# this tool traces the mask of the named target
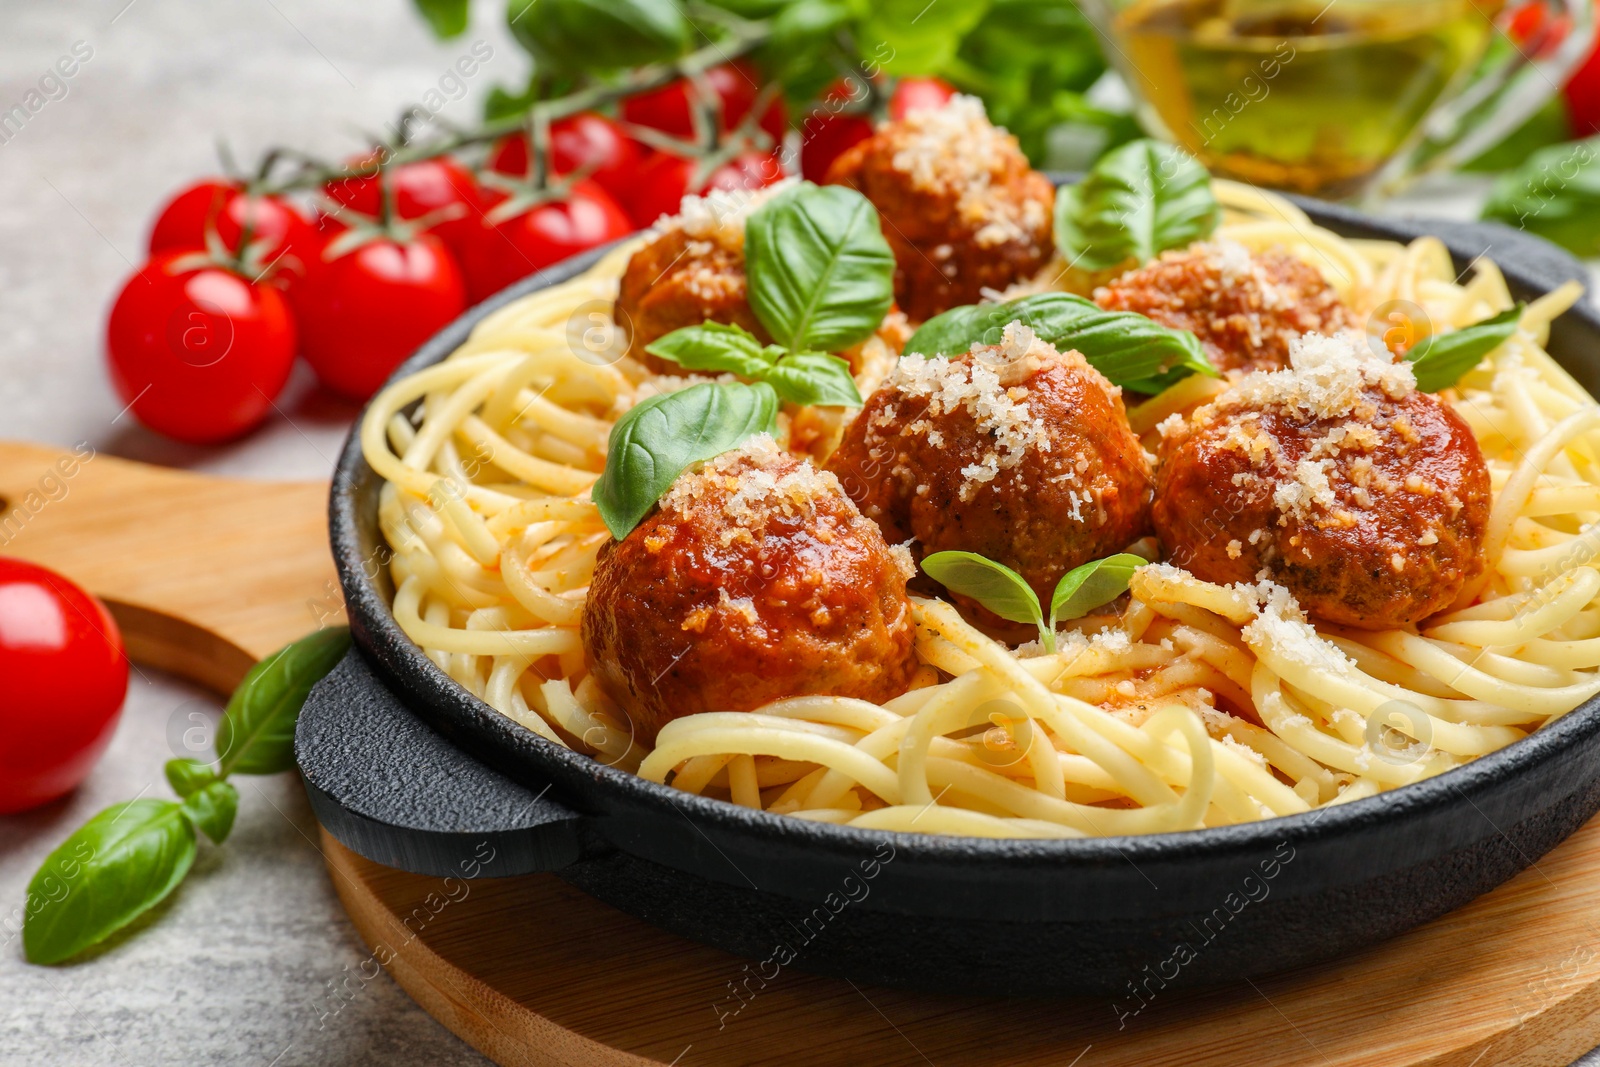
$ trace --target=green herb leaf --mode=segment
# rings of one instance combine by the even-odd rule
[[[187,797],[182,804],[182,809],[186,817],[215,843],[221,844],[231,831],[237,811],[238,793],[233,785],[224,781],[214,781]]]
[[[926,355],[963,353],[975,343],[999,344],[1005,325],[1018,320],[1032,328],[1039,337],[1063,352],[1074,348],[1113,383],[1147,393],[1152,381],[1168,375],[1174,381],[1193,372],[1218,377],[1195,336],[1189,331],[1168,329],[1137,313],[1104,310],[1083,297],[1062,293],[1043,293],[1006,302],[953,308],[925,322],[906,345],[906,352]]]
[[[865,15],[855,36],[860,42],[881,42],[885,49],[882,65],[887,72],[903,75],[927,75],[939,72],[953,56],[962,38],[982,20],[989,6],[988,0],[960,0],[954,3],[929,3],[925,0],[872,0],[871,4],[863,4]]]
[[[1521,166],[1500,176],[1494,183],[1482,213],[1482,218],[1499,221],[1554,242],[1582,257],[1600,256],[1600,136],[1581,141],[1556,145],[1532,153]]]
[[[881,231],[878,212],[860,192],[841,186],[819,186],[803,183],[774,197],[751,214],[746,225],[746,269],[750,307],[775,341],[791,351],[841,351],[873,334],[893,302],[894,257]]]
[[[735,325],[707,322],[700,325],[682,328],[666,335],[646,347],[648,352],[692,370],[730,373],[771,385],[781,401],[802,405],[861,406],[863,402],[847,361],[829,354],[812,352],[786,354],[779,345],[762,346],[757,338]]]
[[[1084,170],[1107,148],[1142,135],[1134,118],[1088,105],[1083,95],[1107,69],[1095,31],[1073,0],[993,0],[981,21],[961,41],[956,60],[941,71],[965,91],[981,94],[990,120],[1015,135],[1024,151],[1038,168]]]
[[[847,361],[834,355],[815,352],[800,352],[787,355],[761,375],[761,379],[771,385],[784,401],[803,405],[861,407],[863,402]]]
[[[1087,271],[1105,270],[1130,261],[1143,263],[1166,249],[1182,247],[1211,234],[1221,217],[1205,168],[1181,149],[1145,139],[1128,143],[1102,156],[1081,183],[1057,190],[1055,227],[1057,244],[1065,260]]]
[[[1426,337],[1405,353],[1405,358],[1412,362],[1418,388],[1426,392],[1437,392],[1453,385],[1485,357],[1516,332],[1524,307],[1519,303],[1494,316],[1463,328]]]
[[[165,765],[165,775],[173,790],[182,798],[189,797],[217,779],[213,770],[209,765],[193,759],[171,759]]]
[[[1059,581],[1052,597],[1049,628],[1053,631],[1057,622],[1079,618],[1127,592],[1131,577],[1137,569],[1148,564],[1148,559],[1129,553],[1121,553],[1084,564],[1066,573]]]
[[[704,383],[650,398],[634,406],[612,427],[604,472],[592,488],[592,498],[613,537],[622,540],[652,508],[684,469],[735,448],[752,435],[774,431],[779,400],[771,385]]]
[[[111,806],[95,816],[50,854],[30,881],[23,933],[24,952],[30,962],[46,964],[64,961],[105,938],[163,899],[181,882],[191,866],[196,848],[195,830],[174,801],[143,799]]]
[[[689,51],[694,31],[677,0],[508,0],[507,19],[512,35],[548,69],[569,71],[625,68],[672,60]]]
[[[294,767],[293,738],[297,717],[311,688],[341,660],[351,644],[348,627],[328,627],[290,644],[254,666],[234,692],[219,723],[216,736],[220,774],[223,778],[232,773],[263,774],[279,773]]]
[[[435,36],[441,39],[451,38],[464,32],[469,22],[469,0],[413,0],[414,6],[427,22]]]
[[[646,346],[646,351],[690,370],[732,373],[751,378],[760,378],[773,364],[781,350],[768,351],[759,340],[739,326],[708,321],[699,325],[681,328],[665,335]]]
[[[1001,618],[1020,623],[1033,623],[1043,628],[1043,617],[1038,597],[1024,579],[1011,568],[975,553],[964,551],[942,551],[929,555],[921,563],[924,572],[952,592],[971,598]]]

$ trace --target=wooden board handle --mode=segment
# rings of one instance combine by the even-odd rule
[[[277,483],[225,479],[146,465],[101,454],[86,444],[72,450],[0,440],[0,554],[33,561],[64,574],[105,600],[122,628],[129,654],[135,661],[168,670],[221,693],[228,693],[256,660],[317,627],[343,620],[343,604],[329,550],[325,518],[328,484],[319,482]]]

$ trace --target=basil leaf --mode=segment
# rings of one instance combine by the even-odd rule
[[[855,36],[858,41],[875,43],[887,53],[881,64],[887,72],[903,75],[925,75],[939,72],[953,57],[962,38],[982,20],[989,6],[988,0],[959,0],[953,3],[930,3],[926,0],[874,0],[865,7],[865,15]]]
[[[536,61],[546,68],[572,71],[631,67],[672,60],[688,51],[694,30],[676,0],[510,0],[507,10],[508,25],[515,39],[536,56]]]
[[[881,231],[878,212],[860,192],[841,186],[820,187],[803,183],[774,197],[751,214],[746,225],[746,268],[749,304],[775,341],[791,351],[840,351],[866,338],[877,329],[893,301],[894,257]]]
[[[802,405],[861,406],[863,402],[846,360],[829,354],[813,352],[786,354],[780,346],[762,346],[758,339],[738,326],[707,322],[701,325],[681,328],[646,346],[646,351],[691,370],[727,372],[771,385],[781,401]]]
[[[297,717],[311,688],[341,660],[351,644],[348,627],[329,627],[290,644],[254,666],[234,692],[217,727],[216,741],[219,757],[219,773],[274,774],[294,767],[293,738]]]
[[[187,798],[218,779],[209,765],[193,759],[171,759],[165,765],[165,775],[170,785],[180,798]]]
[[[151,798],[113,805],[93,817],[49,855],[29,883],[23,939],[27,960],[43,964],[60,962],[107,937],[168,895],[186,876],[197,850],[194,829],[175,802]]]
[[[905,345],[908,353],[955,355],[967,351],[973,343],[998,344],[1006,324],[1019,320],[1060,351],[1075,349],[1114,384],[1147,392],[1153,381],[1170,375],[1172,382],[1193,372],[1217,378],[1218,373],[1205,356],[1199,341],[1190,331],[1169,329],[1138,313],[1103,310],[1083,297],[1062,293],[1044,293],[996,304],[983,304],[951,309],[925,322]]]
[[[1412,362],[1418,389],[1427,392],[1436,392],[1453,385],[1485,357],[1516,332],[1524,307],[1520,303],[1494,316],[1463,328],[1445,333],[1429,335],[1405,353],[1405,358]]]
[[[647,352],[694,371],[728,372],[747,377],[758,378],[771,367],[778,353],[768,351],[757,338],[738,326],[708,321],[699,325],[681,328],[663,336],[645,347]]]
[[[620,541],[638,524],[685,469],[732,449],[754,434],[774,431],[779,399],[771,386],[716,383],[701,383],[681,390],[652,397],[634,406],[611,429],[605,470],[592,489],[591,496],[612,535]]]
[[[1059,581],[1052,597],[1049,626],[1053,631],[1057,621],[1068,621],[1084,616],[1094,609],[1114,600],[1128,590],[1131,577],[1138,568],[1150,562],[1137,554],[1121,553],[1081,565],[1066,573]]]
[[[774,388],[783,401],[803,405],[861,407],[863,402],[847,361],[834,355],[814,352],[800,352],[787,355],[759,377]]]
[[[1211,234],[1221,217],[1205,168],[1180,149],[1143,138],[1110,151],[1097,162],[1081,183],[1057,190],[1055,230],[1058,247],[1066,261],[1089,271],[1105,270],[1130,261],[1143,263],[1166,249],[1182,247]]]
[[[436,38],[447,39],[461,34],[467,27],[469,19],[469,0],[413,0],[414,6],[427,22]]]
[[[1004,565],[972,552],[962,551],[941,551],[930,555],[921,562],[922,570],[952,592],[971,598],[1001,618],[1015,622],[1043,625],[1043,617],[1038,598],[1026,581],[1015,571]]]
[[[181,804],[184,815],[215,843],[221,844],[231,831],[237,811],[239,793],[233,785],[224,781],[214,781],[189,796]]]
[[[1482,212],[1482,218],[1499,221],[1557,243],[1576,254],[1589,258],[1600,254],[1600,137],[1553,146],[1531,153],[1521,165],[1496,179]]]

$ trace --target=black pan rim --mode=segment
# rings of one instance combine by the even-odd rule
[[[1561,756],[1600,731],[1600,697],[1594,698],[1523,739],[1428,779],[1356,801],[1239,825],[1129,836],[1060,839],[988,838],[858,829],[743,808],[726,801],[680,792],[549,742],[497,712],[446,675],[399,629],[383,591],[365,572],[356,511],[358,485],[375,476],[361,455],[359,417],[339,456],[330,499],[331,545],[356,636],[381,673],[407,693],[424,693],[430,707],[415,708],[425,721],[465,729],[518,769],[517,778],[541,785],[584,779],[671,818],[766,835],[775,844],[810,846],[822,853],[857,853],[875,848],[889,837],[899,854],[932,862],[1072,865],[1183,859],[1191,856],[1254,855],[1280,844],[1358,832],[1375,824],[1417,818],[1430,811],[1455,806]],[[538,272],[463,314],[396,369],[391,381],[444,359],[485,318],[517,299],[576,277],[636,234]],[[1299,199],[1314,220],[1332,230],[1406,241],[1427,233],[1427,220],[1401,222],[1369,216],[1342,206]],[[1535,273],[1522,267],[1514,250],[1493,257],[1516,295],[1527,297],[1547,291]],[[1568,312],[1600,335],[1600,316],[1582,300]],[[1507,231],[1526,249],[1553,250],[1539,240]]]

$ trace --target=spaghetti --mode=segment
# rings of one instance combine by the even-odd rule
[[[1509,744],[1600,693],[1600,408],[1544,350],[1550,322],[1582,295],[1572,282],[1528,305],[1515,334],[1443,396],[1471,426],[1489,466],[1493,495],[1484,572],[1452,608],[1418,630],[1359,631],[1308,622],[1281,587],[1211,585],[1163,562],[1136,571],[1124,609],[1070,622],[1054,654],[1034,645],[1013,649],[980,631],[942,600],[914,599],[920,667],[909,691],[881,705],[824,695],[788,698],[750,712],[705,712],[670,721],[647,751],[586,669],[579,631],[586,589],[608,532],[586,494],[603,469],[611,421],[638,400],[696,379],[657,379],[628,358],[607,314],[632,245],[615,250],[582,276],[510,304],[485,320],[449,359],[388,386],[373,402],[359,431],[367,461],[384,480],[379,522],[392,549],[396,621],[440,668],[488,704],[547,740],[674,787],[802,818],[880,829],[983,836],[1079,837],[1172,831],[1250,821],[1363,798],[1427,777]],[[1226,219],[1215,235],[1254,250],[1281,248],[1318,268],[1359,317],[1405,308],[1403,327],[1435,332],[1464,327],[1513,305],[1503,275],[1485,259],[1462,284],[1442,243],[1430,237],[1402,244],[1345,239],[1317,226],[1287,200],[1217,181]],[[1225,385],[1196,375],[1129,410],[1131,426],[1150,443],[1161,420],[1213,399]],[[1134,547],[1154,560],[1153,540]]]

